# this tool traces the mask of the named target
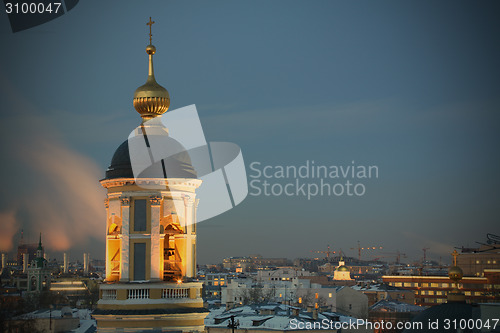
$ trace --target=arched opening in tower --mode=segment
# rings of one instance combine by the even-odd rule
[[[172,219],[172,221],[164,227],[165,238],[164,239],[164,252],[163,257],[164,267],[163,281],[175,281],[182,278],[182,258],[180,252],[179,246],[176,242],[176,235],[184,234],[182,228],[178,222],[178,218],[176,219]]]

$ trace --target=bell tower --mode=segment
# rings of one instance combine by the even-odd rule
[[[100,285],[100,299],[93,315],[97,322],[98,330],[109,331],[149,330],[195,332],[204,330],[204,319],[208,313],[204,307],[201,295],[202,283],[194,279],[196,275],[196,210],[198,201],[195,190],[201,185],[188,154],[177,141],[168,136],[168,130],[160,121],[161,117],[168,109],[170,102],[168,91],[156,82],[152,61],[157,49],[151,44],[152,38],[151,28],[154,21],[148,21],[150,43],[146,48],[149,60],[147,82],[137,89],[134,95],[133,105],[142,118],[142,122],[128,139],[118,147],[106,172],[106,177],[99,182],[108,192],[105,200],[106,216],[106,281]],[[159,144],[167,156],[159,161],[145,159],[137,161],[137,156],[151,156],[152,143]]]

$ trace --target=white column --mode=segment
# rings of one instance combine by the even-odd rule
[[[196,235],[196,231],[197,215],[197,210],[199,203],[200,199],[196,198],[194,199],[193,216],[193,223],[192,234]]]
[[[194,205],[194,200],[189,196],[184,196],[185,212],[186,236],[186,277],[194,277],[193,261],[194,257],[193,255],[192,236],[193,213]]]
[[[129,247],[129,228],[130,220],[129,222],[130,210],[130,197],[121,197],[121,210],[122,226],[121,230],[120,263],[120,281],[125,282],[129,281],[129,258],[130,254]]]
[[[84,258],[83,256],[84,266],[84,273],[86,276],[89,272],[89,254],[87,253],[85,253],[83,254]]]
[[[197,227],[196,222],[197,224],[197,210],[199,202],[199,199],[195,199],[195,204],[193,208],[193,215],[194,213],[193,220],[193,227],[192,238],[193,243],[195,246],[193,252],[193,263],[194,275],[197,275],[197,268],[196,270],[197,264],[197,237],[196,233]]]
[[[109,206],[109,200],[107,197],[104,201],[106,212],[105,234],[106,236],[105,247],[105,273],[106,279],[111,276],[111,268],[109,254],[108,255],[109,250],[107,237],[108,233],[108,231],[109,225],[108,227],[110,217]]]
[[[23,273],[27,273],[28,263],[29,259],[29,255],[28,253],[24,253],[23,256]]]
[[[151,212],[151,262],[150,277],[151,281],[158,281],[161,279],[160,274],[160,265],[161,261],[160,248],[160,209],[162,197],[158,195],[150,196]]]
[[[4,253],[2,253],[2,258],[1,256],[2,264],[2,268],[5,268],[6,266],[6,254]]]
[[[68,253],[64,253],[64,260],[63,269],[64,273],[68,273],[69,269],[69,262]]]

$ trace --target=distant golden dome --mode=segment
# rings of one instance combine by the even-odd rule
[[[343,265],[344,266],[340,266],[337,270],[339,271],[343,271],[343,272],[347,271],[348,273],[349,269],[349,268]]]
[[[153,56],[157,49],[151,44],[146,47],[146,52],[149,56],[149,68],[148,77],[146,83],[135,90],[133,104],[135,108],[139,113],[143,119],[147,120],[163,114],[168,110],[170,103],[169,93],[166,89],[157,83],[154,76],[153,61]]]
[[[451,266],[448,273],[449,278],[454,281],[458,281],[462,279],[463,275],[463,272],[461,268],[457,266]]]

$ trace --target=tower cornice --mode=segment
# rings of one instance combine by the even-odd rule
[[[163,187],[169,187],[173,189],[180,187],[186,187],[194,189],[198,188],[201,184],[203,180],[191,178],[142,178],[138,179],[132,178],[119,178],[117,179],[104,179],[100,181],[102,186],[107,189],[115,187],[130,186],[136,185],[137,186],[144,186],[146,190],[153,189],[157,186],[159,190]]]

